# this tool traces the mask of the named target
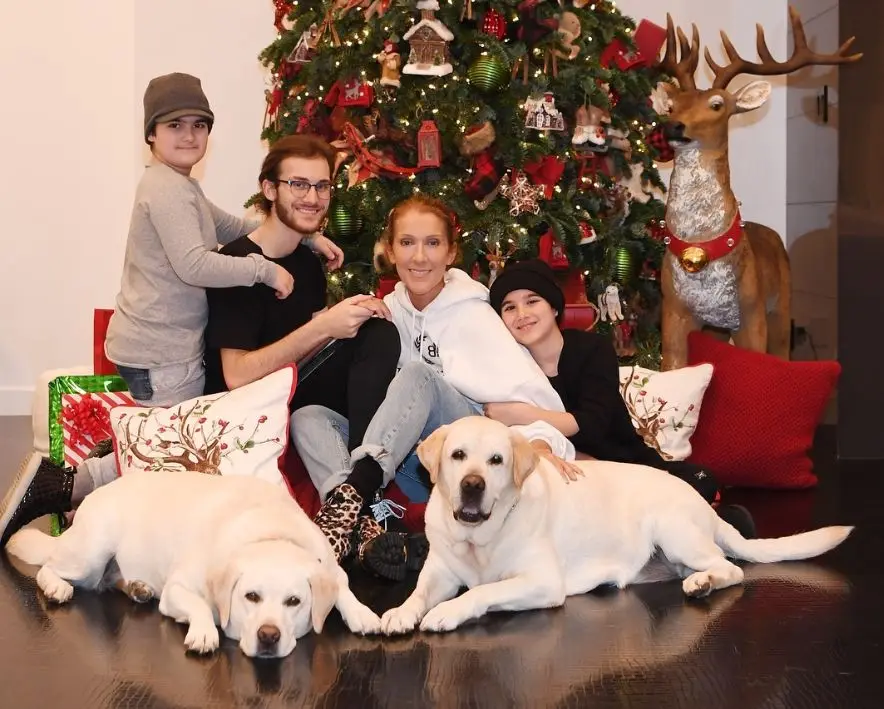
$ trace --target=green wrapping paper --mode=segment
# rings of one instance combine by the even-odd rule
[[[57,377],[49,383],[49,414],[50,460],[59,465],[64,465],[64,449],[63,430],[61,422],[62,404],[62,395],[67,394],[89,394],[127,391],[128,387],[123,379],[118,375],[73,375]]]
[[[66,394],[78,394],[101,393],[127,391],[128,387],[122,378],[117,375],[71,375],[58,377],[49,383],[49,422],[50,444],[50,460],[59,465],[64,465],[64,443],[63,430],[61,422],[62,402],[62,396]],[[54,536],[58,536],[64,529],[63,515],[56,515],[51,516],[50,525],[50,533]]]

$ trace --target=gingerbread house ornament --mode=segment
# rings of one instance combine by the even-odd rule
[[[407,64],[403,68],[403,73],[414,75],[443,76],[452,72],[453,68],[449,60],[448,43],[455,38],[447,27],[435,17],[435,11],[439,9],[438,0],[420,0],[416,5],[421,11],[422,18],[403,35],[403,39],[410,43],[410,52]]]
[[[564,130],[564,119],[561,113],[555,106],[555,100],[552,92],[546,91],[542,98],[527,98],[525,105],[526,117],[525,126],[531,128],[542,131],[554,130],[559,131]]]

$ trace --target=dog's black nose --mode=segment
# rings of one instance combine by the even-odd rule
[[[266,624],[261,626],[260,626],[257,632],[258,641],[263,645],[277,645],[281,635],[279,628],[272,625]]]
[[[485,481],[481,476],[474,474],[469,474],[464,477],[461,482],[461,487],[462,493],[469,494],[481,494],[485,489]]]
[[[677,121],[668,121],[664,123],[664,137],[671,140],[684,140],[686,127],[684,123]]]

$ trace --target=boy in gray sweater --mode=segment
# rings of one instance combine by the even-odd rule
[[[114,362],[138,405],[169,407],[204,394],[204,332],[208,318],[206,289],[266,284],[283,300],[293,290],[293,278],[286,269],[261,255],[233,256],[219,253],[218,248],[254,230],[260,223],[246,221],[224,212],[208,200],[190,171],[205,155],[214,116],[198,78],[180,72],[152,78],[144,94],[144,136],[153,156],[138,186],[130,224],[120,289],[105,341],[107,358]],[[79,475],[65,474],[64,470],[35,454],[26,460],[0,507],[0,545],[18,528],[39,516],[58,511],[58,498],[67,500],[66,507],[77,504],[92,490],[117,478],[115,456],[90,457],[78,469]],[[326,257],[332,269],[343,264],[343,252],[325,237],[314,237],[309,243],[311,249]]]

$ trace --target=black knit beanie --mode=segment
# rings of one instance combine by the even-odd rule
[[[169,121],[186,116],[199,116],[206,119],[210,132],[214,121],[214,116],[198,78],[184,73],[173,73],[157,77],[150,81],[144,95],[144,130],[145,142],[150,143],[148,137],[154,131],[156,123]]]
[[[505,297],[512,291],[524,289],[532,291],[546,300],[557,313],[557,322],[561,324],[564,314],[565,305],[563,292],[556,281],[552,268],[544,261],[536,259],[508,263],[494,281],[490,289],[490,303],[496,312],[500,315]]]

